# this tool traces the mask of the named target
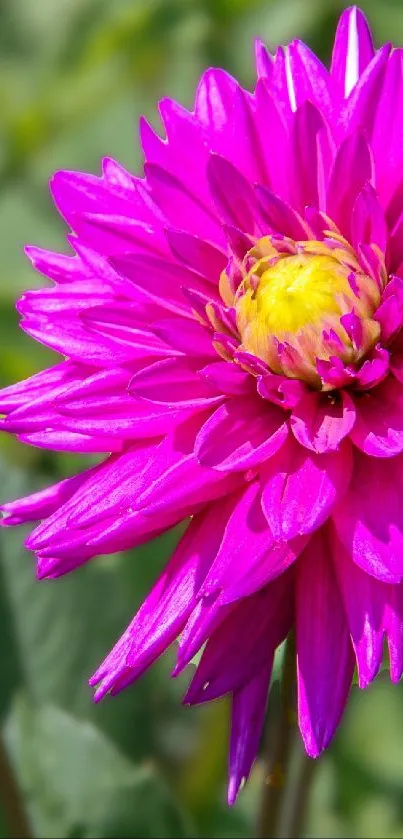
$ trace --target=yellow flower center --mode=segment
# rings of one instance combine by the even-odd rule
[[[362,269],[351,246],[340,236],[334,235],[331,243],[309,240],[302,242],[265,237],[259,240],[247,254],[239,268],[242,277],[233,298],[242,350],[259,357],[276,373],[305,380],[314,387],[323,387],[316,366],[318,360],[327,361],[336,355],[346,364],[356,364],[374,346],[379,336],[379,324],[371,318],[380,300],[379,287]],[[223,274],[221,280],[221,291],[228,304],[231,299],[230,278]],[[352,331],[351,321],[343,319],[347,314],[359,319],[360,326]]]
[[[298,254],[277,260],[275,264],[265,269],[259,278],[254,270],[255,284],[252,277],[247,278],[244,288],[245,293],[237,300],[237,314],[241,335],[245,329],[252,334],[248,336],[248,341],[253,340],[253,333],[267,335],[274,335],[281,340],[290,334],[295,334],[308,325],[320,325],[328,315],[342,315],[343,296],[350,299],[353,295],[346,276],[337,260],[330,256]]]

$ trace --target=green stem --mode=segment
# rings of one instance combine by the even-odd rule
[[[297,839],[302,835],[305,827],[311,788],[316,768],[318,767],[319,761],[308,757],[302,745],[299,746],[294,776],[291,786],[290,791],[287,797],[287,806],[285,809],[282,825],[282,835],[286,837],[294,837]]]
[[[269,703],[269,719],[267,743],[267,760],[257,834],[260,839],[274,839],[280,835],[280,822],[282,818],[284,798],[295,730],[296,674],[295,636],[291,633],[286,642],[279,690],[274,686],[271,691]]]
[[[26,814],[23,799],[4,741],[3,737],[0,733],[0,804],[3,810],[8,830],[8,836],[12,839],[31,839],[33,834]]]

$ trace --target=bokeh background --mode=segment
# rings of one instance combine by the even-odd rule
[[[167,654],[140,683],[115,699],[94,707],[86,680],[118,637],[158,573],[178,535],[171,534],[133,553],[104,558],[57,582],[36,584],[32,559],[22,548],[23,531],[0,533],[0,710],[3,734],[35,837],[252,837],[263,767],[257,760],[250,783],[232,812],[224,804],[228,718],[226,701],[191,710],[180,707],[180,696],[190,676],[169,681],[173,655]],[[207,65],[222,65],[248,86],[253,83],[253,38],[258,35],[271,47],[297,36],[303,38],[327,61],[337,15],[346,4],[332,0],[0,0],[0,384],[26,377],[54,360],[52,354],[30,341],[19,329],[13,305],[22,290],[44,282],[32,272],[21,250],[26,242],[63,250],[65,230],[51,204],[46,181],[54,168],[75,168],[99,173],[100,157],[111,155],[135,171],[142,165],[135,126],[141,113],[156,123],[156,100],[168,94],[190,107],[198,76]],[[319,837],[403,837],[403,690],[382,677],[366,693],[354,692],[341,731],[317,767],[305,835]],[[5,439],[0,444],[0,491],[2,499],[16,497],[84,467],[84,457],[53,455]],[[391,40],[403,44],[403,3],[399,0],[362,0],[378,41]],[[4,788],[0,795],[0,837],[11,836],[4,814]]]

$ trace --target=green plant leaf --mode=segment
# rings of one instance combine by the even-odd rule
[[[58,580],[38,582],[35,577],[34,558],[23,548],[24,528],[0,531],[0,561],[3,578],[3,595],[6,599],[14,646],[8,647],[13,659],[18,655],[18,661],[11,666],[22,674],[22,683],[36,703],[53,702],[68,711],[96,722],[131,756],[140,759],[155,751],[159,722],[151,710],[155,702],[163,714],[170,700],[169,680],[164,681],[166,688],[162,700],[158,693],[158,685],[164,670],[155,668],[135,686],[113,699],[94,706],[88,679],[126,627],[142,598],[163,565],[177,538],[173,532],[138,551],[99,559]],[[2,499],[19,497],[44,484],[38,476],[34,482],[25,474],[14,471],[12,478],[7,476],[5,467],[0,465],[0,479],[2,483]],[[2,683],[8,680],[5,671],[0,673]],[[4,660],[10,670],[10,655]]]
[[[44,705],[37,708],[21,695],[15,703],[6,728],[6,740],[24,793],[35,834],[41,837],[101,837],[184,837],[188,835],[189,826],[179,810],[165,782],[152,765],[135,766],[101,733],[90,723],[82,721],[51,705]]]

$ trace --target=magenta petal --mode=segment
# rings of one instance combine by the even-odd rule
[[[273,192],[266,187],[260,185],[256,187],[256,194],[262,216],[272,232],[291,237],[297,240],[305,240],[308,236],[307,227],[298,212]]]
[[[69,499],[81,486],[88,478],[93,470],[91,469],[85,472],[64,480],[52,486],[46,488],[23,498],[1,505],[1,510],[6,514],[6,518],[2,522],[2,526],[10,526],[19,525],[29,521],[34,521],[45,518],[50,515]]]
[[[368,244],[376,244],[384,254],[386,250],[388,239],[388,230],[383,210],[375,190],[370,184],[366,184],[357,197],[354,205],[352,223],[352,239],[355,249],[358,250],[358,246],[363,243]]]
[[[347,98],[356,83],[375,53],[369,26],[363,12],[354,6],[345,10],[340,17],[336,33],[332,57],[331,72],[341,96]]]
[[[201,590],[202,596],[209,596],[222,589],[224,593],[227,587],[239,583],[264,556],[272,546],[273,538],[268,524],[261,507],[261,495],[259,482],[255,481],[248,485],[236,499],[235,504],[224,533],[222,542]]]
[[[311,533],[326,521],[334,505],[347,489],[352,469],[351,446],[343,444],[338,451],[319,455],[308,450],[290,438],[285,444],[261,469],[262,496],[262,506],[275,540],[288,540],[298,535]]]
[[[253,392],[253,381],[248,373],[241,370],[237,365],[222,361],[218,361],[207,365],[199,371],[200,375],[204,377],[220,392],[226,395],[237,396]]]
[[[362,321],[354,311],[340,317],[340,322],[347,335],[350,339],[355,349],[359,349],[362,347],[363,337],[363,328]]]
[[[163,233],[160,228],[160,221],[157,225],[147,223],[131,217],[98,212],[87,212],[82,214],[76,213],[72,216],[71,225],[73,230],[84,244],[101,254],[109,256],[125,253],[136,250],[159,255],[168,253],[168,247]]]
[[[247,781],[255,758],[257,754],[265,717],[268,691],[271,677],[273,657],[268,655],[266,665],[245,684],[234,692],[232,698],[231,729],[229,763],[228,803],[231,807],[235,802],[242,785]]]
[[[355,420],[355,408],[352,400],[348,393],[342,391],[339,398],[335,401],[332,396],[312,392],[302,399],[293,410],[290,422],[295,437],[302,445],[318,453],[322,453],[337,449],[341,442],[352,430]]]
[[[391,680],[397,683],[401,678],[403,674],[403,586],[401,583],[397,585],[387,587],[386,626],[386,633],[388,641]]]
[[[69,535],[76,529],[84,531],[86,526],[98,522],[102,523],[112,512],[117,519],[119,513],[130,505],[136,497],[141,486],[141,475],[156,448],[156,441],[152,441],[147,445],[141,444],[132,446],[124,452],[111,456],[105,461],[86,473],[86,481],[75,489],[74,494],[61,505],[33,531],[27,541],[28,548],[42,551]]]
[[[192,357],[206,359],[211,358],[215,360],[217,356],[212,344],[212,335],[200,324],[196,320],[192,321],[174,318],[159,321],[153,323],[153,329],[158,336],[175,351],[186,354]]]
[[[393,457],[403,451],[403,385],[395,379],[391,377],[381,383],[378,387],[355,399],[356,421],[351,433],[351,437],[356,446],[368,455],[380,458],[386,458]]]
[[[190,287],[214,298],[214,293],[209,280],[187,267],[151,256],[142,254],[128,254],[113,257],[109,260],[118,273],[131,284],[131,294],[134,298],[137,306],[142,304],[145,309],[145,319],[150,321],[152,311],[156,312],[155,317],[163,317],[167,310],[180,315],[191,316],[188,304],[182,293],[182,287]]]
[[[379,345],[377,345],[372,353],[363,364],[357,374],[357,386],[363,390],[369,389],[379,384],[387,375],[389,371],[390,361],[390,353]]]
[[[388,601],[390,587],[364,572],[353,562],[339,541],[336,535],[332,535],[330,539],[335,570],[343,600],[352,641],[357,661],[360,688],[365,688],[375,678],[382,664],[386,606]]]
[[[296,630],[298,697],[298,713],[299,725],[307,753],[312,757],[317,757],[330,742],[338,725],[348,697],[354,670],[354,657],[344,609],[330,556],[330,551],[324,531],[319,531],[312,539],[297,566],[296,601]]]
[[[247,402],[243,397],[234,397],[216,410],[203,426],[197,436],[195,444],[195,453],[202,464],[221,471],[243,470],[258,465],[277,451],[287,437],[288,431],[283,412],[274,406],[265,406],[261,401],[250,398]]]
[[[251,565],[246,575],[228,584],[226,589],[221,596],[223,604],[230,604],[261,591],[268,584],[282,576],[294,563],[297,558],[303,551],[310,537],[305,535],[294,538],[287,542],[273,542],[259,562]]]
[[[129,392],[140,398],[146,399],[158,404],[169,404],[173,403],[177,406],[184,406],[204,407],[213,406],[223,398],[216,389],[204,378],[196,372],[186,359],[182,358],[172,359],[168,357],[137,372],[130,381],[128,388]]]
[[[18,435],[18,439],[22,442],[40,448],[48,449],[52,451],[84,453],[107,453],[120,451],[122,444],[118,439],[105,436],[100,438],[85,434],[77,433],[65,430],[50,430]]]
[[[227,260],[226,254],[208,242],[194,235],[178,230],[168,228],[166,231],[166,236],[173,254],[179,260],[210,280],[213,284],[217,284],[217,279],[225,268]]]
[[[284,408],[294,408],[306,393],[306,387],[303,382],[270,373],[258,376],[257,390],[260,396]]]
[[[290,630],[294,615],[294,568],[291,568],[263,589],[252,596],[242,599],[214,631],[208,641],[193,679],[184,700],[191,704],[207,701],[238,689],[255,674],[256,670],[263,668],[277,647],[284,639]]]
[[[172,677],[177,677],[192,660],[214,631],[227,617],[235,607],[235,604],[223,604],[219,593],[211,596],[203,597],[199,597],[198,601],[189,618],[178,640],[177,653],[177,661],[172,673]]]
[[[231,163],[251,182],[261,179],[262,171],[258,137],[252,113],[253,105],[252,97],[226,72],[213,68],[206,71],[203,75],[198,88],[195,104],[195,115],[202,124],[205,144],[210,151],[223,156]]]
[[[210,158],[207,171],[211,192],[224,221],[236,226],[249,233],[254,233],[256,225],[254,209],[256,203],[252,188],[244,176],[237,170],[235,166],[223,157],[213,153]]]
[[[389,342],[397,333],[401,328],[403,324],[403,279],[397,276],[392,276],[387,285],[384,291],[381,304],[374,314],[374,319],[379,322],[381,329],[381,337],[384,342]],[[392,245],[392,238],[388,244]]]
[[[403,324],[403,309],[397,296],[392,294],[385,299],[384,300],[374,314],[374,319],[380,324],[381,330],[381,337],[383,341],[387,342],[399,332]]]
[[[227,239],[227,244],[230,251],[237,260],[242,260],[246,254],[254,245],[254,238],[241,230],[237,227],[229,224],[224,224],[223,229]]]
[[[223,238],[219,223],[211,207],[205,203],[193,192],[187,186],[184,182],[157,164],[147,162],[144,167],[147,181],[153,198],[168,220],[169,226],[179,227],[194,235],[198,235],[201,230],[205,231],[205,236],[215,244],[222,246]]]
[[[95,694],[98,700],[125,675],[131,681],[153,662],[174,639],[178,635],[194,606],[194,598],[217,549],[224,521],[221,510],[211,508],[207,512],[199,515],[191,523],[164,571],[132,621],[114,648],[92,677],[91,684],[102,683]]]
[[[243,475],[228,474],[200,463],[195,453],[195,439],[205,416],[205,411],[202,416],[198,415],[182,424],[170,432],[160,444],[144,475],[144,485],[143,490],[136,499],[136,509],[145,511],[146,515],[169,511],[182,511],[182,519],[193,512],[197,506],[225,495],[243,484]]]
[[[312,103],[327,118],[332,117],[335,105],[338,105],[338,98],[334,83],[327,69],[306,44],[296,39],[286,47],[286,77],[292,80],[293,95],[289,98],[295,98],[296,111],[308,102]]]
[[[55,389],[57,393],[60,385],[66,386],[72,381],[76,381],[80,373],[76,365],[69,361],[65,361],[60,364],[56,365],[50,369],[46,369],[22,381],[16,383],[0,390],[0,409],[1,413],[7,413],[14,409],[42,398],[46,400],[50,398]],[[85,368],[81,368],[81,374],[85,376]]]
[[[341,388],[351,383],[356,379],[354,367],[346,366],[338,356],[335,355],[330,357],[329,361],[321,359],[316,359],[316,364],[317,370],[324,383],[333,387],[331,388]]]
[[[28,258],[32,263],[34,268],[38,271],[56,282],[67,283],[82,279],[84,272],[81,260],[74,256],[55,253],[38,247],[27,245],[24,250]]]
[[[259,39],[256,39],[255,44],[255,54],[257,74],[258,78],[270,79],[272,68],[273,58],[263,42]]]
[[[348,97],[342,105],[340,112],[337,126],[340,137],[347,136],[357,130],[370,134],[377,116],[377,108],[373,108],[373,102],[378,100],[381,93],[387,67],[391,59],[391,44],[386,44],[377,51],[365,69]]]
[[[377,175],[377,187],[382,200],[385,204],[392,198],[388,211],[388,220],[392,229],[397,221],[395,212],[398,207],[401,212],[401,202],[395,203],[394,197],[401,193],[401,169],[403,157],[403,54],[401,49],[394,49],[391,54],[386,64],[383,82],[376,108],[373,109],[374,122],[371,140],[371,146],[373,151]],[[385,132],[384,128],[386,121],[388,125],[388,153],[385,155]]]
[[[103,520],[112,515],[117,519],[129,509],[136,501],[139,494],[143,487],[142,475],[150,460],[154,458],[158,443],[158,439],[131,445],[116,457],[112,457],[99,466],[95,479],[85,485],[82,492],[76,494],[69,508],[66,523],[68,527],[83,529]]]
[[[403,579],[403,507],[402,478],[402,458],[398,457],[387,461],[378,458],[368,457],[356,451],[353,476],[348,490],[334,511],[332,517],[339,537],[351,557],[364,571],[382,581],[389,583],[397,583]]]

